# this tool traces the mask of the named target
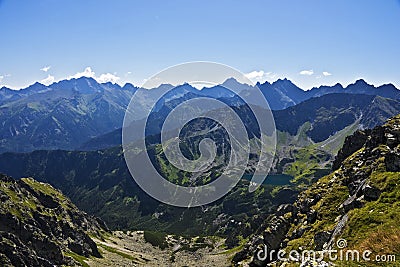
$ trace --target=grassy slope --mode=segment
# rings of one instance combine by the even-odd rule
[[[361,170],[372,170],[371,175],[367,178],[367,183],[380,189],[382,193],[377,201],[364,202],[364,207],[353,209],[348,213],[349,219],[340,237],[348,241],[347,249],[357,249],[361,251],[367,249],[373,251],[372,258],[379,254],[395,254],[397,259],[400,259],[400,172],[387,172],[384,162],[387,151],[387,146],[381,145],[372,150],[377,154],[382,156],[375,159],[374,163],[361,162],[363,150],[363,148],[356,152],[344,161],[344,168],[351,168],[356,165]],[[307,229],[305,233],[302,237],[289,241],[287,250],[293,249],[306,248],[310,249],[314,247],[314,235],[321,231],[332,230],[337,223],[337,219],[340,214],[340,206],[348,196],[348,188],[343,185],[345,179],[347,179],[343,172],[342,168],[331,174],[321,179],[300,195],[300,199],[313,199],[318,193],[322,196],[321,200],[316,203],[312,208],[318,213],[318,218],[316,222],[312,224],[293,224],[289,234],[294,231],[304,227]],[[337,263],[341,266],[389,266],[376,262],[360,263],[349,262],[345,263]],[[400,266],[400,260],[395,263],[390,263],[391,266]],[[400,122],[400,117],[398,117],[396,122]],[[400,149],[399,144],[396,149]],[[372,165],[377,166],[372,169]]]

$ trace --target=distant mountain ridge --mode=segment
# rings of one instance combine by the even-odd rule
[[[39,93],[43,93],[59,89],[63,90],[68,89],[72,89],[83,94],[101,92],[106,88],[114,88],[112,89],[134,92],[139,89],[150,90],[158,89],[162,90],[166,90],[174,87],[179,88],[181,93],[183,88],[188,92],[195,93],[216,98],[229,97],[234,95],[225,88],[234,88],[239,91],[246,90],[251,90],[253,86],[246,84],[241,84],[233,78],[230,78],[220,85],[204,88],[199,90],[186,83],[182,85],[174,86],[170,84],[163,84],[156,88],[147,89],[141,88],[129,83],[122,86],[118,84],[109,82],[105,83],[98,83],[95,79],[87,77],[83,77],[66,80],[62,80],[47,86],[37,82],[25,88],[18,90],[14,90],[3,86],[0,90],[0,102],[9,101]],[[269,102],[272,110],[283,109],[292,106],[310,98],[333,93],[345,93],[358,94],[377,95],[388,98],[396,99],[400,99],[400,90],[390,83],[376,87],[362,79],[359,79],[345,87],[339,83],[332,86],[321,85],[308,90],[304,90],[296,85],[288,79],[284,78],[271,83],[267,81],[263,83],[259,82],[255,84],[261,89]]]
[[[319,97],[315,97],[283,110],[274,110],[273,113],[277,130],[288,133],[294,137],[302,125],[306,123],[311,123],[311,128],[306,133],[309,138],[316,142],[322,141],[359,119],[361,124],[361,128],[370,128],[384,123],[389,118],[400,113],[400,101],[390,99],[372,95],[344,94],[329,94]],[[83,150],[96,150],[121,145],[122,135],[121,128],[105,134],[91,139],[79,148]],[[162,114],[165,110],[154,113],[155,114],[149,117],[149,125],[158,125],[162,123],[166,114]],[[152,134],[156,134],[160,132],[152,132]],[[133,130],[136,124],[132,125]],[[131,135],[136,135],[133,131]],[[137,125],[141,124],[138,120]],[[179,102],[178,98],[175,102]]]
[[[338,83],[333,86],[325,86],[315,87],[307,91],[303,90],[287,79],[280,79],[271,84],[267,82],[262,84],[258,83],[257,85],[261,90],[268,101],[271,109],[276,110],[284,109],[302,102],[313,97],[323,96],[327,94],[338,93],[356,94],[377,95],[387,98],[396,99],[400,99],[400,90],[396,88],[393,84],[387,84],[376,87],[367,83],[362,78],[345,87]]]
[[[69,150],[78,149],[94,138],[111,132],[121,127],[126,108],[135,92],[140,91],[142,98],[138,105],[134,107],[134,111],[138,118],[145,118],[144,111],[150,109],[157,95],[168,91],[156,105],[156,111],[176,99],[182,99],[201,96],[222,99],[228,102],[236,101],[233,93],[223,86],[233,87],[240,92],[241,96],[251,96],[255,87],[239,83],[232,78],[227,80],[221,85],[199,90],[188,84],[179,85],[169,91],[174,86],[165,84],[153,89],[145,89],[136,87],[128,83],[123,86],[111,83],[99,83],[93,78],[82,77],[77,79],[63,80],[47,86],[37,83],[20,90],[14,90],[4,87],[0,89],[0,118],[2,125],[0,132],[0,153],[8,151],[25,152],[41,149],[65,149]],[[332,87],[322,86],[305,92],[287,79],[282,79],[271,84],[267,82],[258,85],[267,100],[272,110],[281,110],[301,103],[311,98],[333,93],[345,93],[371,95],[377,95],[387,98],[400,99],[400,90],[390,84],[377,87],[367,84],[364,80],[359,80],[345,88],[338,84]]]
[[[400,113],[400,101],[373,95],[351,94],[342,94],[334,93],[312,98],[293,106],[283,110],[277,110],[273,112],[277,129],[295,135],[300,127],[306,122],[310,122],[312,127],[306,134],[314,141],[320,142],[326,139],[337,131],[342,129],[360,119],[361,128],[371,128],[384,123],[387,119]]]

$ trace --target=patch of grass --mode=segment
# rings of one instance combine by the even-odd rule
[[[139,263],[138,259],[135,257],[131,255],[125,253],[115,248],[107,246],[103,244],[98,244],[98,246],[109,252],[116,254],[126,259],[132,260],[133,262],[138,263]]]
[[[231,255],[230,257],[231,261],[235,254],[242,250],[249,240],[249,238],[244,238],[241,236],[238,237],[239,241],[239,245],[228,250],[221,252],[221,254]]]
[[[10,199],[14,202],[18,202],[20,199],[17,195],[15,191],[12,190],[7,187],[7,185],[9,184],[5,183],[4,184],[0,190],[1,190],[10,197]]]
[[[148,242],[154,246],[156,246],[162,249],[164,249],[168,247],[168,244],[166,240],[166,235],[165,233],[150,231],[144,231],[144,238],[146,242]]]
[[[42,193],[57,199],[60,200],[60,203],[67,200],[67,199],[62,193],[51,186],[51,185],[44,183],[33,180],[35,179],[29,178],[22,178],[21,180],[28,185],[34,190]]]
[[[340,149],[343,145],[346,138],[348,136],[352,134],[359,128],[360,124],[360,119],[358,119],[352,124],[346,127],[324,141],[318,143],[319,147],[324,150],[333,155],[336,155]]]
[[[330,182],[334,179],[335,174],[331,174],[322,178],[310,188],[303,192],[300,197],[302,199],[313,199],[317,194],[323,197],[314,206],[310,207],[317,212],[318,216],[316,222],[308,226],[310,227],[301,238],[291,240],[288,244],[288,249],[298,249],[299,247],[308,248],[313,248],[313,239],[315,234],[321,231],[332,230],[335,224],[335,220],[340,214],[339,206],[348,196],[348,190],[346,186],[341,185],[338,181],[334,182]],[[304,226],[302,225],[293,225],[289,232],[292,232]]]
[[[240,245],[238,246],[225,251],[221,252],[221,254],[233,254],[233,255],[238,252],[242,250],[244,246],[245,245]]]
[[[308,184],[312,181],[310,179],[319,178],[323,175],[319,175],[319,170],[324,168],[323,165],[331,158],[330,154],[322,150],[318,149],[316,145],[311,145],[309,146],[293,150],[295,161],[288,164],[282,173],[290,175],[295,178],[291,181],[294,183],[304,183]]]
[[[12,214],[19,218],[19,219],[23,221],[23,220],[27,219],[28,216],[32,218],[32,214],[31,210],[35,210],[36,208],[36,204],[30,199],[22,199],[14,190],[10,188],[11,183],[1,183],[1,185],[0,190],[6,194],[9,198],[9,202],[8,200],[3,203],[2,204],[7,207],[7,210]]]
[[[349,219],[340,238],[345,238],[348,242],[348,249],[354,249],[360,251],[371,250],[371,259],[377,255],[395,255],[398,260],[400,256],[400,187],[398,186],[400,181],[400,173],[388,172],[375,172],[370,175],[368,183],[380,189],[382,193],[377,201],[366,202],[362,208],[354,209],[348,213]],[[287,249],[298,249],[300,246],[304,248],[313,248],[313,239],[315,234],[323,230],[332,230],[336,224],[335,218],[340,215],[338,207],[348,197],[348,192],[347,187],[341,185],[340,178],[334,173],[323,178],[309,189],[302,193],[302,198],[312,198],[317,194],[322,195],[322,199],[315,204],[312,208],[318,213],[318,218],[316,222],[308,226],[309,228],[301,238],[291,240],[288,245]],[[400,266],[400,261],[395,263],[363,262],[334,262],[338,266]],[[291,231],[303,226],[293,225]]]
[[[178,250],[183,251],[181,250],[185,251],[194,252],[202,248],[212,247],[205,243],[197,243],[193,244],[183,244],[181,248],[181,249]]]
[[[370,177],[370,183],[383,191],[378,200],[366,203],[365,206],[359,209],[355,209],[349,212],[349,221],[343,234],[344,238],[348,239],[353,246],[363,248],[367,248],[376,253],[380,252],[400,254],[400,187],[398,186],[400,181],[400,173],[388,172],[378,173],[374,172]]]
[[[71,257],[72,258],[82,266],[85,267],[91,267],[84,261],[88,259],[83,256],[79,255],[71,251],[67,251],[69,252],[64,252],[64,255],[67,256]]]

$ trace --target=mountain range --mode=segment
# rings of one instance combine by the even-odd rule
[[[116,252],[118,240],[105,244],[103,238],[110,238],[108,227],[114,231],[146,230],[145,234],[119,233],[120,239],[148,242],[159,249],[152,253],[170,252],[168,264],[172,264],[176,253],[183,247],[192,253],[206,249],[222,248],[231,256],[233,266],[264,266],[270,262],[258,261],[253,257],[258,245],[266,245],[269,249],[296,248],[303,243],[317,250],[331,246],[337,237],[346,237],[353,247],[360,248],[366,245],[359,240],[365,236],[369,242],[383,238],[396,252],[397,239],[392,243],[385,239],[385,232],[395,234],[399,224],[396,209],[398,205],[399,135],[400,91],[390,84],[375,87],[360,79],[345,88],[339,84],[304,91],[286,79],[270,83],[257,84],[269,103],[275,120],[277,139],[276,151],[270,173],[263,185],[253,192],[247,191],[258,157],[259,128],[248,106],[240,97],[252,96],[255,88],[230,78],[220,85],[199,90],[188,84],[176,86],[165,84],[153,89],[138,88],[130,84],[122,86],[110,83],[101,84],[93,79],[83,77],[59,82],[47,86],[37,83],[23,90],[0,89],[0,116],[3,124],[0,130],[0,171],[16,178],[0,175],[2,205],[0,209],[1,230],[0,263],[36,261],[40,267],[49,263],[68,264],[76,262],[86,267],[89,261],[101,262],[99,251],[117,254],[134,264],[144,264],[157,256],[131,257],[125,245]],[[184,127],[180,134],[180,148],[185,156],[192,159],[199,158],[199,142],[205,137],[216,140],[217,154],[215,162],[202,172],[193,174],[179,170],[168,162],[160,144],[160,129],[168,114],[180,103],[201,96],[210,97],[222,101],[232,108],[245,124],[252,150],[243,178],[226,196],[205,206],[187,209],[168,206],[150,197],[133,180],[126,165],[121,144],[121,129],[125,111],[133,95],[138,92],[142,99],[133,107],[138,119],[127,126],[132,132],[132,141],[141,141],[142,136],[134,131],[148,120],[145,139],[146,149],[137,151],[138,156],[147,153],[159,173],[172,182],[183,185],[208,183],[221,175],[230,148],[222,126],[205,119],[195,119]],[[157,102],[147,119],[143,116],[160,92],[166,94]],[[30,232],[20,231],[18,225],[30,225]],[[12,247],[18,247],[21,251],[15,259]],[[224,87],[235,87],[239,95],[234,94]],[[191,242],[174,235],[190,237]],[[68,240],[59,237],[70,233]],[[43,249],[43,244],[47,244],[50,250]]]
[[[282,132],[286,132],[293,136],[296,135],[302,125],[309,122],[311,127],[306,131],[306,135],[314,142],[320,142],[357,121],[360,128],[370,128],[383,123],[389,118],[400,112],[400,103],[398,100],[390,99],[372,95],[346,94],[329,94],[319,97],[312,98],[283,110],[272,110],[277,130]],[[121,145],[122,135],[122,128],[110,132],[93,138],[81,145],[80,150],[96,150]],[[160,110],[151,114],[147,121],[152,127],[148,134],[160,134],[159,127],[154,127],[162,124],[172,107],[176,105],[175,103],[171,107]],[[143,121],[135,121],[129,128],[134,129],[144,124]],[[132,139],[136,140],[141,137],[141,134],[131,130]],[[175,100],[178,103],[182,102],[187,99],[179,98]],[[249,126],[254,124],[247,122]],[[190,97],[188,93],[186,96]]]
[[[243,210],[229,206],[231,195],[210,206],[207,216],[199,209],[183,210],[166,206],[154,200],[141,190],[131,177],[125,163],[120,142],[120,135],[107,134],[96,141],[107,141],[107,149],[86,151],[43,150],[26,153],[9,152],[0,154],[0,171],[17,178],[30,176],[59,188],[82,210],[100,217],[113,229],[148,229],[150,221],[152,229],[169,232],[192,234],[204,233],[211,234],[219,233],[225,235],[234,228],[225,225],[230,219],[238,220],[242,223],[253,223],[251,219],[253,215],[262,212],[266,217],[269,213],[269,209],[265,210],[261,207],[284,201],[281,197],[270,198],[270,189],[264,191],[263,197],[247,196],[240,200],[248,203],[255,200],[254,210]],[[371,126],[383,124],[386,119],[400,112],[400,103],[396,100],[370,95],[342,94],[330,94],[307,100],[299,104],[283,110],[274,111],[278,133],[278,142],[276,155],[271,172],[276,175],[285,175],[293,180],[294,187],[310,183],[330,171],[330,166],[337,151],[342,145],[346,136],[352,133],[362,125]],[[170,105],[174,106],[183,100],[178,98],[168,101],[159,111],[152,113],[151,122],[154,130],[151,137],[155,142],[150,142],[147,153],[157,162],[159,172],[172,181],[184,184],[190,177],[184,172],[178,172],[167,163],[157,144],[159,133],[154,125],[159,125],[168,113]],[[201,136],[181,143],[188,143],[184,150],[195,157],[198,153],[196,144],[201,140]],[[210,171],[200,177],[214,177],[219,171],[221,167],[214,166]],[[241,186],[231,193],[233,197],[246,188],[246,181],[242,181]],[[191,127],[197,129],[203,127],[216,128],[201,121]],[[296,187],[284,192],[287,199],[296,195]],[[257,131],[253,120],[248,120],[246,124],[250,131]],[[224,146],[220,146],[219,157],[229,153]],[[237,106],[239,116],[245,116],[248,111]],[[220,214],[226,214],[226,218],[218,223],[214,222]],[[183,219],[178,222],[174,219],[178,217]],[[286,181],[284,185],[290,186],[290,182]],[[251,165],[246,172],[251,173]],[[206,227],[196,227],[205,223]],[[249,231],[240,227],[241,231]]]
[[[175,99],[184,99],[189,97],[204,96],[221,99],[233,99],[234,95],[223,86],[235,87],[242,95],[248,95],[252,93],[253,87],[245,84],[241,84],[231,78],[221,85],[199,90],[188,84],[179,85],[175,87],[165,84],[153,89],[138,88],[128,83],[121,87],[117,84],[107,83],[101,84],[91,78],[82,77],[77,79],[65,80],[47,86],[37,83],[20,90],[14,90],[4,87],[0,89],[0,117],[2,124],[0,131],[0,152],[12,151],[17,152],[26,152],[41,149],[84,149],[97,148],[95,138],[108,134],[112,136],[112,131],[121,128],[125,112],[131,98],[138,89],[143,97],[139,106],[134,106],[134,111],[139,119],[144,117],[143,112],[149,109],[157,92],[165,92],[173,88],[157,103],[155,112]],[[390,84],[377,87],[367,84],[364,80],[359,80],[345,88],[339,84],[331,87],[323,86],[306,91],[302,90],[287,79],[282,79],[271,84],[267,82],[257,85],[265,96],[272,110],[282,110],[312,98],[333,93],[339,93],[375,95],[393,99],[400,99],[400,91]]]

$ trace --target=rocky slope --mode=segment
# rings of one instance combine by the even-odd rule
[[[107,228],[103,222],[77,209],[74,204],[59,191],[47,184],[38,182],[31,178],[24,178],[19,180],[0,174],[0,266],[45,266],[78,265],[80,257],[101,257],[96,244],[89,235],[100,237],[105,233]]]
[[[253,237],[233,259],[234,264],[240,266],[265,266],[277,258],[269,258],[263,261],[259,260],[255,256],[259,246],[267,245],[269,251],[283,249],[287,251],[294,249],[298,251],[309,249],[318,251],[338,248],[337,241],[343,238],[347,243],[345,249],[358,250],[370,250],[373,256],[380,255],[393,255],[399,257],[400,253],[400,187],[400,116],[396,116],[388,121],[385,125],[376,127],[372,130],[360,131],[347,138],[333,165],[335,169],[331,174],[322,178],[316,183],[300,194],[294,204],[280,206],[277,213],[265,221]],[[340,266],[399,266],[399,261],[384,264],[376,262],[334,262]],[[303,262],[303,266],[326,266],[321,263]],[[298,266],[299,263],[282,263],[276,262],[277,265]]]

